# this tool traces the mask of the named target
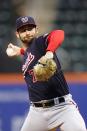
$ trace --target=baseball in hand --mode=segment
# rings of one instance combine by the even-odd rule
[[[7,48],[6,52],[8,56],[13,56],[14,54],[14,52],[12,48]]]

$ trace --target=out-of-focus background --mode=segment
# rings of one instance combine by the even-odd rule
[[[20,57],[9,58],[6,54],[6,49],[8,45],[10,42],[16,44],[14,45],[22,46],[21,42],[17,39],[16,40],[15,31],[15,22],[18,17],[21,16],[29,15],[34,17],[37,23],[39,31],[39,35],[42,34],[47,33],[53,30],[54,29],[63,29],[65,32],[65,39],[62,45],[56,52],[60,60],[62,68],[65,74],[66,79],[69,85],[70,91],[70,92],[77,103],[79,107],[79,109],[87,125],[87,101],[86,103],[87,95],[87,50],[87,0],[31,0],[1,0],[0,5],[0,131],[20,131],[22,125],[26,117],[27,113],[29,109],[29,103],[28,98],[27,87],[23,79],[21,72],[21,68],[22,58]]]

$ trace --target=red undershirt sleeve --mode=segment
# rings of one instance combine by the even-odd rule
[[[47,38],[48,44],[48,46],[46,50],[49,51],[50,51],[54,52],[62,43],[64,39],[64,31],[62,30],[55,30],[53,31],[49,34]]]
[[[23,48],[20,48],[20,54],[23,55],[24,55],[25,51]]]

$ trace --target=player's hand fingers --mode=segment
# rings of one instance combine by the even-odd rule
[[[11,43],[9,43],[8,48],[13,48],[15,46]]]
[[[44,56],[43,56],[37,61],[43,64],[46,64],[47,58]]]

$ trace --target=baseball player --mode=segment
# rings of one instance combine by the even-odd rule
[[[22,70],[24,77],[25,80],[28,87],[28,90],[30,102],[30,107],[29,112],[21,129],[21,131],[55,131],[59,128],[62,131],[86,131],[86,127],[83,119],[78,109],[76,104],[72,98],[72,96],[69,92],[69,89],[67,83],[65,79],[57,56],[56,55],[55,51],[62,43],[64,39],[64,31],[62,30],[54,30],[51,32],[47,34],[42,35],[38,37],[37,36],[38,31],[37,30],[37,25],[32,17],[28,16],[20,17],[16,20],[16,35],[22,42],[24,46],[24,49],[13,45],[14,44],[9,44],[7,49],[6,51],[8,56],[15,56],[22,54],[23,56],[23,61]],[[42,62],[42,63],[48,59],[49,58],[54,58],[55,61],[57,65],[57,70],[55,74],[47,81],[37,81],[34,74],[33,69],[33,68],[38,61]],[[11,48],[12,52],[8,50]]]

